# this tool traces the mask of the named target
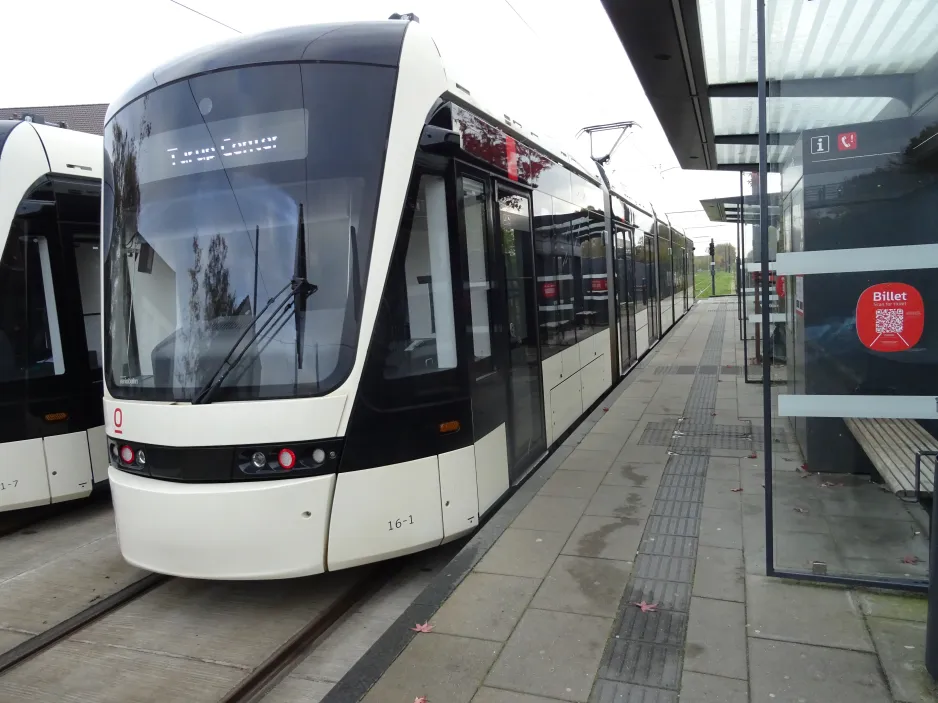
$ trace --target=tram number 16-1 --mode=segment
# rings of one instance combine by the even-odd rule
[[[411,525],[414,523],[412,515],[408,515],[406,519],[397,519],[393,521],[388,521],[389,531],[400,528],[407,525]]]

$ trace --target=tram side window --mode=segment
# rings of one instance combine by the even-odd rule
[[[486,242],[485,220],[486,220],[484,187],[481,183],[464,177],[461,181],[463,196],[462,210],[466,232],[469,296],[470,300],[471,332],[476,373],[487,373],[494,370],[490,333],[489,304],[489,292],[492,287],[488,272],[488,248]]]
[[[79,288],[89,359],[89,366],[93,369],[100,369],[102,365],[101,305],[100,290],[100,256],[99,247],[96,241],[76,241],[74,245],[79,282]]]
[[[574,310],[573,249],[571,237],[571,220],[574,215],[572,207],[559,199],[535,192],[533,197],[535,256],[535,268],[537,283],[538,317],[542,354],[545,359],[576,343]]]
[[[448,227],[444,181],[442,177],[425,175],[420,180],[417,197],[408,204],[402,223],[400,243],[406,242],[406,253],[403,259],[396,257],[386,288],[387,304],[390,308],[389,333],[384,376],[389,379],[419,376],[457,367],[457,359]]]
[[[48,246],[46,238],[26,235],[25,222],[18,219],[11,230],[0,264],[0,382],[18,381],[63,374],[65,370],[61,341],[59,337]]]

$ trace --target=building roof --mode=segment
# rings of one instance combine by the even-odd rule
[[[786,161],[799,135],[806,130],[914,115],[934,93],[938,64],[938,4],[932,0],[885,2],[878,0],[776,0],[766,9],[766,47],[768,168],[775,171]],[[683,168],[758,171],[758,134],[756,4],[750,0],[677,0],[641,3],[601,0]]]
[[[47,106],[19,107],[0,108],[0,120],[15,119],[21,119],[27,115],[41,118],[47,123],[56,125],[62,121],[68,129],[103,136],[104,119],[108,104],[79,104],[77,105]]]

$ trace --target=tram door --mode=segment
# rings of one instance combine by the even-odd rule
[[[655,236],[646,233],[644,237],[646,273],[646,280],[649,292],[648,299],[648,335],[649,345],[653,345],[659,338],[661,326],[658,278],[658,250]]]
[[[483,176],[459,175],[457,194],[460,203],[460,227],[464,241],[473,358],[470,366],[473,406],[473,422],[477,440],[504,423],[506,427],[509,477],[513,484],[546,448],[541,374],[537,333],[532,224],[530,196],[505,186],[497,186]]]
[[[633,252],[633,234],[631,230],[616,227],[615,240],[615,263],[616,267],[615,276],[619,334],[620,373],[624,373],[637,359],[638,353],[636,339],[635,294],[635,276]]]

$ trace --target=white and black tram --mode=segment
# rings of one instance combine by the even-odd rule
[[[100,242],[102,137],[28,121],[0,121],[0,364],[0,512],[28,508],[86,497],[107,479],[108,461],[102,409],[101,257]]]
[[[449,82],[433,39],[415,22],[388,21],[293,28],[233,41],[196,52],[154,71],[110,106],[105,129],[104,375],[111,486],[120,546],[126,560],[156,572],[213,579],[284,578],[346,568],[431,547],[466,533],[688,308],[691,244],[651,211],[603,190],[594,176],[523,129],[478,108],[467,90]]]

